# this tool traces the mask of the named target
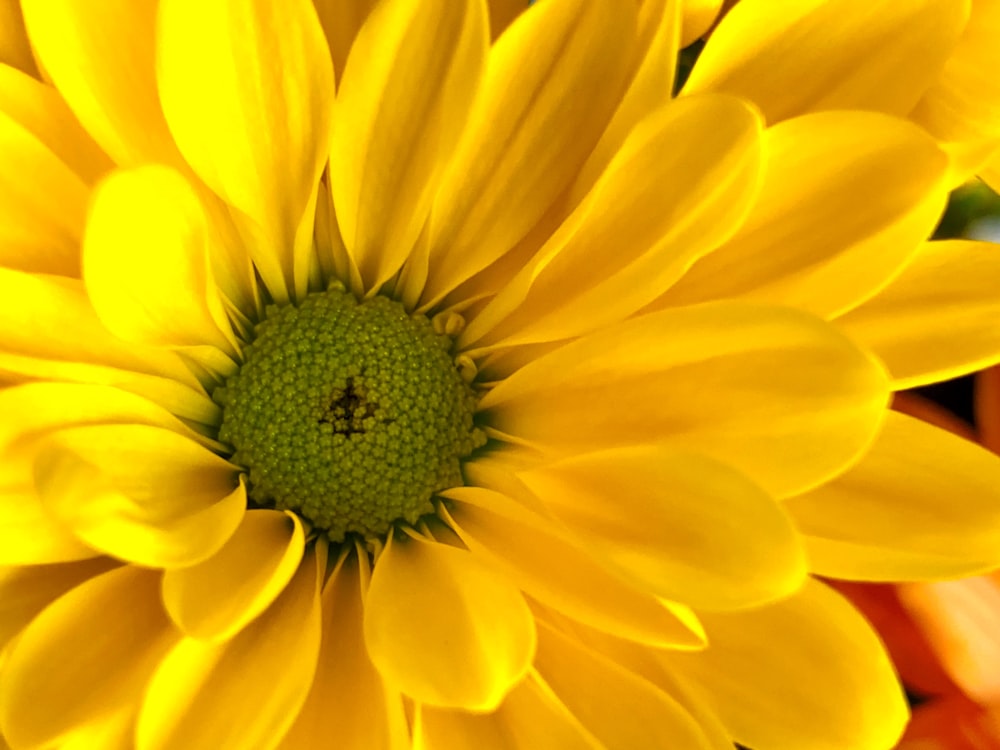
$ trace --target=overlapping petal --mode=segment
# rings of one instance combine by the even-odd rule
[[[903,389],[956,377],[1000,362],[1000,301],[996,293],[996,279],[1000,277],[1000,248],[993,243],[958,240],[926,242],[897,277],[874,297],[835,320],[842,330],[882,360],[893,378],[893,387]]]
[[[715,29],[684,88],[685,93],[712,91],[728,92],[751,100],[761,108],[769,124],[800,114],[828,109],[865,109],[905,116],[940,74],[968,19],[969,3],[950,0],[912,0],[906,3],[874,4],[865,0],[741,0]]]
[[[156,28],[157,84],[167,123],[187,162],[203,181],[240,213],[238,222],[259,272],[274,299],[280,302],[305,294],[311,262],[317,183],[327,160],[334,93],[333,71],[324,35],[311,0],[290,0],[279,5],[263,0],[228,0],[207,5],[196,0],[161,0]]]
[[[403,266],[425,224],[443,166],[462,131],[486,63],[488,36],[485,0],[390,0],[377,5],[354,40],[337,96],[330,155],[330,185],[344,243],[359,267],[366,289],[377,289]]]
[[[224,640],[234,635],[264,611],[280,595],[299,567],[305,550],[305,536],[301,521],[293,514],[271,510],[260,509],[246,511],[240,525],[227,542],[217,553],[200,564],[166,571],[163,578],[163,601],[174,623],[188,636],[202,640]]]
[[[12,66],[33,76],[38,74],[25,28],[19,0],[0,0],[0,64]]]
[[[770,493],[780,497],[802,491],[830,478],[854,460],[873,439],[888,397],[885,378],[878,365],[828,325],[799,311],[727,302],[667,310],[631,319],[573,342],[526,365],[484,395],[479,404],[493,429],[528,443],[555,457],[629,445],[658,443],[698,451],[737,468]]]
[[[791,521],[774,499],[730,467],[694,453],[655,446],[637,446],[587,454],[520,473],[522,480],[544,501],[551,512],[583,541],[588,549],[601,556],[643,590],[697,608],[714,610],[746,607],[789,596],[803,584],[807,575],[806,558]]]
[[[895,745],[908,717],[906,702],[889,660],[875,631],[847,601],[818,581],[811,581],[803,590],[786,601],[741,613],[704,615],[711,646],[703,652],[689,654],[662,652],[669,665],[700,685],[736,741],[747,746],[783,750],[881,750]]]
[[[885,285],[934,230],[946,202],[950,180],[948,158],[922,130],[905,121],[872,112],[820,112],[788,120],[764,131],[767,156],[761,188],[745,221],[730,242],[700,260],[656,305],[687,304],[721,298],[748,298],[797,307],[827,317],[854,306]]]
[[[683,606],[668,604],[603,567],[581,546],[576,545],[551,522],[527,512],[498,492],[474,487],[449,489],[445,494],[453,504],[448,514],[459,536],[476,556],[498,568],[526,593],[563,614],[599,630],[657,647],[696,648],[704,646],[704,635],[694,615]]]
[[[891,411],[877,439],[861,460],[845,474],[803,496],[789,499],[786,506],[805,537],[812,570],[832,577],[862,580],[915,580],[973,574],[995,567],[1000,553],[1000,459],[980,447],[907,415]]]
[[[365,640],[370,656],[383,678],[416,701],[430,705],[482,711],[494,710],[512,687],[526,675],[535,649],[534,621],[519,590],[502,576],[488,569],[469,552],[443,544],[413,539],[389,540],[374,569],[366,602],[364,628]]]
[[[145,691],[136,731],[137,750],[164,750],[183,747],[192,750],[238,750],[276,747],[306,699],[316,667],[321,637],[320,585],[326,559],[325,548],[311,548],[284,592],[263,615],[230,641],[215,644],[184,638],[163,658]]]

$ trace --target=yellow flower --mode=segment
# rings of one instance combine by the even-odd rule
[[[32,54],[51,86],[13,67],[0,67],[0,480],[0,730],[13,750],[52,748],[523,748],[806,748],[889,748],[906,718],[905,702],[878,639],[854,609],[810,575],[923,579],[995,566],[1000,538],[1000,467],[993,456],[924,424],[885,412],[891,388],[939,379],[1000,360],[991,247],[973,243],[922,243],[934,227],[952,177],[946,154],[914,123],[872,110],[795,113],[769,127],[749,100],[715,90],[670,99],[681,12],[676,2],[542,0],[491,36],[489,19],[504,11],[481,0],[386,0],[376,3],[245,0],[23,0]]]

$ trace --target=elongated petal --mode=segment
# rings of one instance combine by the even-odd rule
[[[339,745],[348,748],[363,748],[367,750],[410,750],[409,734],[401,696],[383,681],[367,654],[363,632],[363,590],[367,585],[367,562],[363,563],[364,571],[353,556],[340,562],[325,585],[322,596],[323,634],[316,675],[308,698],[279,750],[312,750],[318,738],[335,731]]]
[[[366,288],[375,290],[403,265],[424,225],[444,165],[461,133],[485,65],[488,43],[485,0],[390,0],[375,7],[354,42],[337,96],[330,157],[331,188],[345,245],[359,266]]]
[[[177,638],[160,604],[158,578],[153,572],[133,567],[122,567],[86,581],[48,607],[23,632],[4,663],[0,685],[0,724],[14,748],[60,746],[77,731],[85,732],[95,720],[131,707],[155,667]]]
[[[115,335],[134,343],[179,347],[210,346],[235,355],[235,339],[211,271],[209,254],[213,251],[205,214],[194,188],[177,172],[160,166],[148,166],[134,170],[117,172],[98,187],[93,197],[83,248],[83,274],[88,294],[100,319]]]
[[[45,607],[71,589],[89,579],[106,572],[117,564],[106,557],[78,562],[6,568],[0,569],[0,650]]]
[[[240,525],[229,540],[217,553],[200,564],[165,572],[163,579],[163,599],[170,617],[186,635],[202,640],[225,640],[234,635],[265,610],[281,593],[299,567],[304,550],[304,531],[297,516],[272,510],[248,510]]]
[[[520,588],[536,599],[564,614],[597,629],[657,647],[698,648],[704,645],[703,634],[693,613],[680,614],[682,608],[667,606],[650,593],[640,589],[600,566],[584,548],[575,545],[551,523],[518,509],[514,502],[496,492],[473,487],[451,489],[444,494],[455,504],[450,512],[456,531],[472,552],[490,564],[499,567]]]
[[[364,633],[369,655],[384,679],[418,702],[441,706],[483,711],[495,709],[514,684],[525,676],[534,652],[535,636],[533,618],[517,588],[481,564],[469,552],[446,545],[409,539],[390,541],[376,563],[366,603]]]
[[[522,239],[570,183],[598,139],[620,98],[635,36],[635,11],[633,5],[609,0],[595,0],[583,4],[570,0],[547,0],[519,16],[490,50],[486,74],[467,124],[444,176],[430,218],[430,270],[423,301],[433,302],[474,273],[486,267]]]
[[[925,243],[896,279],[873,298],[837,319],[838,326],[861,345],[874,352],[885,364],[893,378],[893,388],[903,389],[957,377],[1000,362],[1000,298],[995,281],[1000,273],[1000,249],[993,243],[950,240]]]
[[[325,565],[325,556],[310,550],[303,559],[299,569],[284,592],[263,615],[233,639],[223,644],[211,644],[184,638],[166,655],[147,686],[136,730],[137,750],[164,750],[182,747],[191,750],[239,750],[276,747],[308,695],[316,665],[321,639],[320,586],[320,566]]]
[[[33,76],[37,75],[37,69],[25,29],[19,0],[0,0],[0,63],[11,66]]]
[[[787,508],[806,537],[812,570],[831,577],[867,580],[914,580],[967,575],[996,567],[1000,559],[1000,458],[974,444],[905,414],[890,412],[877,440],[857,465],[835,480],[787,502]]]
[[[680,43],[681,48],[686,47],[708,32],[722,9],[723,0],[684,0],[679,4],[683,9],[683,28]]]
[[[760,107],[770,124],[798,114],[827,109],[863,109],[905,115],[939,75],[967,20],[968,4],[951,0],[915,0],[883,6],[863,0],[741,0],[715,29],[684,88],[684,92],[723,91],[748,98]]]
[[[118,165],[129,166],[151,161],[180,165],[182,160],[167,128],[156,90],[154,66],[156,3],[129,0],[23,0],[22,7],[28,34],[42,67],[88,133]]]
[[[553,514],[583,539],[587,547],[605,558],[642,589],[690,606],[712,610],[742,608],[790,595],[801,586],[807,575],[805,556],[790,519],[773,498],[728,466],[694,453],[655,446],[639,446],[588,454],[519,474],[522,480],[545,502]]]
[[[523,367],[484,395],[479,404],[493,427],[557,456],[637,444],[679,445],[731,464],[776,497],[803,491],[840,471],[866,447],[874,435],[887,400],[886,384],[881,370],[832,327],[798,311],[734,303],[721,303],[662,311],[623,322],[565,346]]]
[[[86,185],[70,168],[24,127],[5,113],[0,112],[0,148],[5,156],[0,163],[0,266],[28,271],[73,276],[79,275],[80,259],[80,239],[85,219],[88,196]]]
[[[721,96],[683,98],[647,119],[631,134],[587,197],[527,267],[471,322],[459,341],[466,346],[482,338],[484,342],[531,343],[581,335],[635,312],[665,291],[696,259],[725,241],[736,231],[755,194],[761,161],[760,120],[753,110],[739,99]]]
[[[279,301],[305,293],[311,256],[317,185],[327,157],[334,93],[333,72],[326,41],[310,0],[290,0],[277,5],[266,0],[230,0],[208,4],[195,0],[161,0],[157,28],[157,81],[166,119],[183,155],[202,180],[249,219],[253,258],[269,291]]]
[[[480,714],[435,709],[427,706],[417,706],[414,731],[413,750],[464,750],[473,746],[478,750],[534,750],[539,747],[548,750],[606,750],[538,679],[532,677],[523,681],[513,689],[499,709],[492,713]]]
[[[335,74],[338,84],[342,77],[350,49],[358,32],[377,0],[312,0],[327,40]]]
[[[658,303],[676,305],[730,297],[741,297],[793,306],[828,317],[858,304],[883,286],[916,251],[937,224],[949,190],[948,158],[924,132],[906,121],[871,112],[824,112],[787,120],[765,131],[767,158],[761,190],[745,222],[730,242],[703,258]]]
[[[97,557],[100,552],[86,545],[65,526],[53,519],[38,497],[30,477],[12,482],[7,476],[0,481],[0,565],[32,565],[67,562]],[[30,475],[30,467],[26,467],[25,473]]]
[[[97,318],[81,284],[71,281],[0,269],[0,297],[6,301],[0,308],[0,371],[8,382],[30,379],[52,379],[114,385],[144,396],[179,415],[208,424],[217,422],[219,410],[181,360],[171,352],[128,344],[109,333]]]
[[[89,545],[106,553],[143,565],[162,568],[183,567],[199,563],[218,551],[237,529],[245,510],[245,488],[238,482],[235,468],[203,447],[173,431],[142,425],[104,425],[64,429],[54,434],[39,452],[35,462],[35,481],[42,501],[52,514]]]
[[[696,654],[662,653],[671,666],[697,682],[708,695],[735,740],[747,746],[783,750],[881,750],[894,746],[908,718],[907,705],[891,664],[875,631],[847,601],[819,582],[811,581],[801,592],[786,601],[742,613],[705,615],[705,622],[712,647]]]
[[[535,668],[559,699],[602,744],[606,750],[633,750],[640,747],[667,748],[674,747],[689,750],[707,750],[711,747],[694,718],[668,694],[609,659],[572,642],[550,626],[540,623],[538,627],[539,642]]]
[[[87,184],[92,184],[113,166],[111,161],[82,128],[65,101],[56,90],[18,69],[0,64],[0,111],[27,130],[64,162]],[[8,4],[6,0],[0,6]],[[0,18],[4,11],[0,9]]]

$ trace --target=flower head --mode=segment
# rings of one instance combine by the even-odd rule
[[[888,747],[900,732],[907,710],[885,652],[860,615],[809,572],[848,577],[918,577],[970,571],[996,564],[999,464],[930,428],[886,414],[890,390],[1000,360],[1000,345],[976,314],[997,296],[975,280],[997,264],[981,244],[926,244],[952,180],[947,154],[913,122],[866,109],[769,114],[760,101],[711,88],[670,99],[682,8],[672,1],[541,0],[493,35],[484,0],[384,0],[374,4],[245,1],[23,0],[30,46],[52,87],[13,68],[1,68],[0,310],[0,453],[3,598],[19,604],[0,619],[7,642],[0,681],[0,729],[13,750],[69,745],[154,748],[311,748],[328,740],[349,748],[568,747]],[[921,332],[922,314],[951,320],[955,346],[926,355]],[[948,528],[928,534],[943,506],[935,482],[965,487],[969,504],[948,510]],[[952,273],[925,309],[928,273]]]

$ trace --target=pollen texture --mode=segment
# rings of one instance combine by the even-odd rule
[[[231,460],[247,472],[250,501],[257,506],[293,511],[337,542],[354,533],[365,538],[384,536],[396,522],[415,523],[420,516],[433,511],[433,493],[462,484],[460,460],[485,442],[485,435],[473,425],[475,396],[452,362],[450,337],[436,333],[425,316],[410,316],[399,303],[380,295],[361,302],[340,288],[306,296],[300,305],[269,307],[244,351],[244,364],[213,395],[224,411],[218,439],[233,448]]]

